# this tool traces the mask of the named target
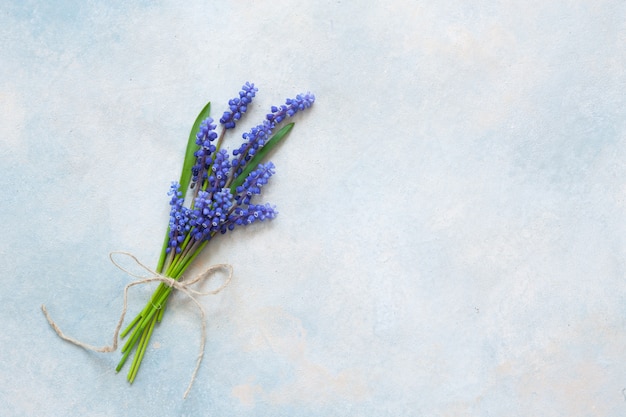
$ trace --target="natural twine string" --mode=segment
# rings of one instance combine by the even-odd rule
[[[161,282],[176,290],[180,291],[189,297],[199,309],[201,317],[202,333],[199,353],[196,362],[195,368],[188,386],[182,398],[187,397],[195,380],[198,371],[203,358],[206,339],[206,332],[205,313],[203,307],[194,296],[201,296],[214,295],[220,292],[230,283],[233,273],[233,267],[228,264],[217,264],[211,266],[191,280],[185,280],[181,277],[179,281],[170,278],[157,273],[138,260],[133,254],[122,251],[109,252],[109,257],[112,263],[118,268],[129,275],[138,279],[126,285],[124,289],[123,306],[122,312],[114,332],[113,341],[111,346],[96,347],[79,341],[71,337],[65,335],[49,314],[45,306],[41,306],[43,312],[50,325],[61,339],[88,350],[99,352],[112,352],[117,349],[119,332],[120,332],[127,309],[127,305],[128,291],[131,287],[152,282]],[[219,269],[224,269],[228,270],[228,277],[220,287],[212,291],[202,292],[191,288],[192,285],[209,278],[209,276]],[[149,276],[135,274],[122,266],[116,262],[113,255],[125,255],[130,258],[140,267],[149,273]]]

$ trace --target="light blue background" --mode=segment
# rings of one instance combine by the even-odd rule
[[[0,126],[2,298],[0,305],[0,400],[3,416],[51,415],[126,416],[159,415],[268,416],[614,416],[626,414],[626,3],[619,1],[428,1],[360,2],[335,1],[181,2],[4,1],[0,9]],[[113,371],[120,355],[89,353],[59,340],[46,323],[39,306],[44,303],[66,333],[97,346],[109,343],[121,306],[121,290],[130,279],[108,263],[108,251],[129,250],[151,266],[156,260],[168,215],[166,189],[177,178],[188,131],[198,110],[210,99],[218,116],[229,98],[249,79],[261,89],[242,127],[254,126],[268,107],[304,90],[316,93],[317,101],[273,158],[278,170],[264,196],[281,211],[276,221],[215,240],[197,268],[226,261],[235,265],[235,281],[221,294],[201,300],[209,314],[206,357],[188,400],[180,399],[192,371],[199,340],[198,316],[191,303],[177,295],[156,335],[134,386]],[[131,293],[131,311],[139,309],[150,291],[145,287]]]

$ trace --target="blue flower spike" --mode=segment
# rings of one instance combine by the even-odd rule
[[[239,97],[231,99],[229,102],[229,110],[225,112],[220,119],[220,123],[224,126],[225,129],[231,129],[236,127],[236,123],[247,110],[247,106],[251,103],[258,90],[253,83],[246,82],[239,93]]]

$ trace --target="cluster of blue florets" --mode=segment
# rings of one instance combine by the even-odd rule
[[[208,177],[207,190],[214,192],[218,191],[224,187],[229,177],[231,166],[228,153],[226,150],[221,149],[214,156],[212,164],[208,171]]]
[[[261,194],[261,187],[267,183],[269,179],[275,172],[275,165],[271,162],[264,164],[259,164],[257,168],[249,173],[249,174],[245,179],[242,185],[236,188],[237,194],[235,198],[238,204],[249,204],[253,195]]]
[[[187,236],[196,241],[205,241],[211,239],[217,233],[224,233],[237,227],[275,218],[277,211],[269,204],[255,204],[251,202],[254,196],[260,194],[261,190],[275,172],[275,168],[272,162],[260,164],[248,174],[242,184],[236,187],[231,186],[232,181],[244,171],[246,165],[269,140],[275,127],[284,120],[313,105],[315,98],[311,93],[297,95],[295,99],[287,99],[284,105],[271,107],[271,111],[261,123],[242,135],[244,141],[240,147],[233,150],[231,161],[227,150],[219,149],[222,136],[227,129],[232,129],[247,110],[258,90],[252,83],[247,83],[242,87],[238,98],[234,98],[229,101],[229,110],[224,113],[220,120],[223,129],[216,146],[214,142],[218,137],[213,118],[207,118],[201,124],[195,139],[199,149],[194,153],[196,160],[192,170],[192,187],[196,187],[190,208],[185,207],[179,183],[173,183],[169,193],[171,197],[170,225],[168,253],[174,250],[180,254],[182,244]]]
[[[230,215],[230,209],[233,204],[233,198],[229,189],[225,188],[211,195],[211,194],[205,191],[200,191],[194,200],[194,206],[191,210],[189,223],[192,228],[191,232],[193,238],[197,241],[209,240],[212,236],[218,232],[225,233],[227,229]]]
[[[270,122],[279,123],[285,119],[285,118],[294,116],[299,111],[307,109],[314,103],[315,99],[314,95],[310,93],[298,94],[295,99],[287,99],[285,105],[281,105],[280,107],[272,106],[270,114],[267,114],[266,119],[270,121]]]
[[[179,182],[173,182],[168,193],[171,197],[170,204],[169,239],[169,244],[166,250],[168,254],[173,248],[178,253],[180,253],[180,244],[184,241],[186,234],[190,231],[189,216],[190,210],[186,207],[183,206],[184,202],[180,188]]]
[[[247,106],[251,103],[258,89],[253,84],[246,82],[239,94],[239,98],[234,98],[229,101],[229,111],[224,112],[220,122],[224,127],[226,129],[231,129],[235,127],[236,123],[247,110]]]
[[[212,153],[216,151],[216,146],[212,143],[217,137],[217,133],[215,132],[216,126],[213,122],[213,119],[209,117],[202,122],[196,137],[196,144],[200,147],[194,154],[196,158],[196,162],[192,169],[192,184],[206,180],[207,176],[207,171],[212,161],[210,157]]]
[[[265,120],[263,123],[254,127],[248,132],[242,135],[243,139],[245,140],[238,149],[233,150],[233,156],[238,157],[232,163],[234,170],[233,175],[235,179],[237,177],[242,173],[244,168],[247,163],[266,143],[270,138],[276,124]]]
[[[263,205],[257,205],[251,204],[243,208],[237,208],[233,217],[233,221],[229,228],[231,230],[237,225],[246,225],[251,224],[257,221],[263,221],[267,219],[273,219],[278,213],[273,206],[267,203]]]

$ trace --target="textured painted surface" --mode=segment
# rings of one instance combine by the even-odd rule
[[[626,414],[626,5],[620,1],[398,1],[386,3],[325,1],[195,2],[129,2],[123,6],[91,1],[34,2],[6,1],[0,9],[0,186],[4,192],[0,207],[3,222],[2,259],[0,398],[4,415],[75,415],[106,416],[164,415],[381,416],[614,416]],[[181,400],[199,344],[199,320],[193,305],[178,295],[155,337],[136,383],[131,387],[113,369],[120,355],[88,353],[56,339],[38,308],[44,302],[66,332],[92,344],[108,344],[121,307],[121,291],[128,278],[107,263],[109,250],[129,250],[149,264],[156,260],[168,211],[166,191],[178,174],[187,131],[200,107],[210,98],[216,111],[249,79],[259,86],[258,98],[243,125],[253,125],[270,105],[306,89],[318,96],[314,109],[300,117],[289,141],[273,158],[278,170],[264,197],[278,206],[277,221],[221,238],[202,262],[232,262],[237,275],[223,293],[203,300],[210,318],[206,357],[189,400]],[[136,309],[143,303],[149,289],[139,289],[130,298]]]

